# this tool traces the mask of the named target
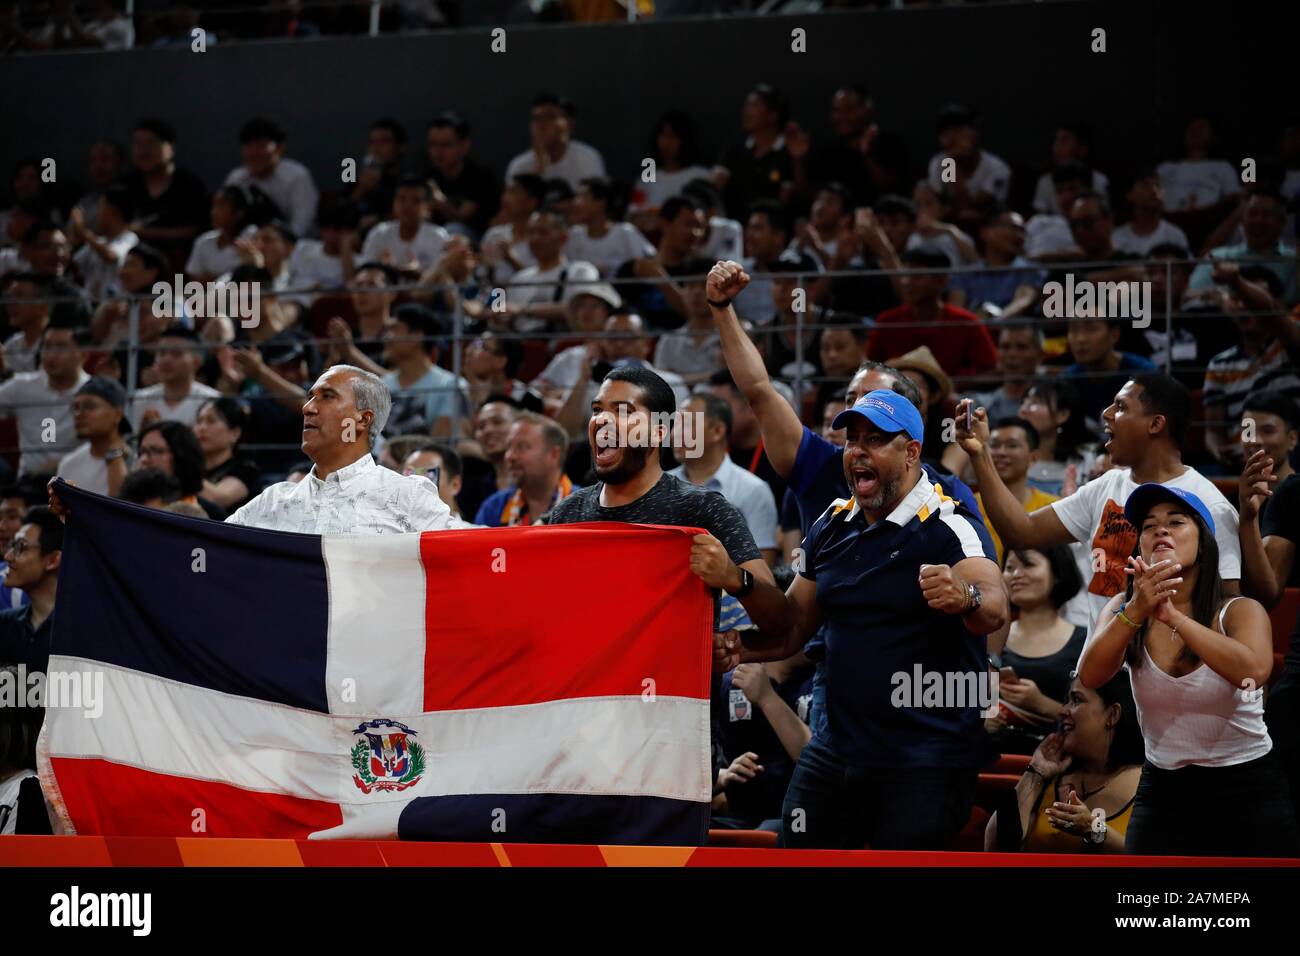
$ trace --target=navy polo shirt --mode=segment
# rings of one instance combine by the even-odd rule
[[[974,690],[988,670],[986,639],[967,630],[961,617],[936,611],[927,605],[918,582],[920,564],[956,565],[965,558],[995,556],[990,536],[980,519],[923,476],[890,514],[869,527],[856,501],[837,500],[814,524],[804,542],[806,566],[801,575],[816,583],[816,598],[823,620],[825,721],[814,720],[812,745],[831,759],[858,766],[957,768],[978,766],[983,729],[978,697],[959,707],[946,700],[919,702],[927,675],[938,674],[945,687],[956,681]],[[917,695],[896,707],[897,674],[906,674]]]

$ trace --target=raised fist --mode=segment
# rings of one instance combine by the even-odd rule
[[[741,265],[733,261],[719,261],[709,272],[706,284],[706,294],[708,299],[714,301],[729,300],[741,292],[750,283],[750,278]]]

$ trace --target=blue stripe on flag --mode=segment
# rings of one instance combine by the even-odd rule
[[[710,804],[662,797],[547,794],[452,795],[416,798],[402,810],[397,827],[402,840],[450,842],[558,843],[628,845],[702,846],[707,838]]]
[[[204,688],[328,713],[325,688],[329,595],[320,537],[250,529],[158,511],[89,493],[59,481],[59,499],[71,509],[63,553],[51,645],[53,654],[96,660]]]

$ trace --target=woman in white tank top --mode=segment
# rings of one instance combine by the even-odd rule
[[[1126,852],[1158,855],[1297,856],[1300,845],[1287,791],[1263,718],[1263,691],[1272,667],[1271,625],[1265,608],[1251,598],[1224,596],[1212,515],[1196,494],[1151,482],[1136,488],[1125,505],[1125,517],[1139,530],[1127,592],[1111,599],[1079,661],[1078,679],[1090,689],[1102,685],[1123,667],[1130,671],[1138,720],[1145,740],[1146,758],[1126,839]]]

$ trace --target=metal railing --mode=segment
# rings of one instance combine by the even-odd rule
[[[1173,288],[1174,270],[1207,265],[1207,260],[1190,258],[1152,262],[1081,261],[1001,267],[965,266],[942,269],[856,269],[811,273],[753,273],[755,280],[794,279],[797,287],[806,289],[819,280],[849,280],[882,277],[894,279],[926,274],[999,274],[1015,272],[1076,275],[1076,281],[1084,281],[1087,272],[1119,267],[1140,267],[1147,276],[1153,268],[1163,269],[1166,288]],[[450,350],[450,370],[458,382],[462,379],[464,346],[477,334],[464,309],[465,296],[490,288],[479,281],[456,284],[449,331],[443,344]],[[580,334],[568,328],[549,328],[538,331],[519,331],[503,327],[488,327],[496,339],[544,343],[549,347],[560,341],[615,341],[638,337],[631,333],[607,332]],[[803,358],[806,343],[823,330],[854,328],[841,322],[809,320],[807,311],[795,311],[793,323],[768,322],[753,326],[751,337],[793,331],[795,357]],[[116,347],[127,351],[126,383],[129,403],[139,391],[139,355],[159,349],[157,342],[141,343],[138,308],[131,308],[127,340]],[[1205,317],[1206,311],[1176,309],[1165,299],[1162,328],[1153,320],[1150,328],[1166,333],[1170,346],[1181,321]],[[331,295],[376,294],[374,287],[344,287],[336,289],[296,286],[270,294],[278,298]],[[1003,325],[1032,325],[1040,328],[1065,327],[1069,317],[1046,317],[1033,313],[1007,320],[989,319],[983,324],[992,331]],[[806,374],[802,361],[796,361],[791,387],[797,399],[825,383],[844,380]],[[1003,380],[995,371],[987,375],[953,376],[954,392],[960,395]],[[393,294],[430,294],[449,288],[444,285],[430,285],[412,281],[388,286],[379,292]],[[927,330],[952,327],[946,321],[891,321],[890,330]],[[323,354],[336,344],[373,344],[384,339],[333,339],[326,336],[311,337]],[[21,297],[7,294],[0,303],[71,301],[68,296]],[[617,287],[663,285],[662,278],[613,279]],[[605,279],[565,281],[563,285],[577,295],[583,287],[611,282]],[[505,288],[556,287],[560,283],[548,281],[506,283]],[[115,296],[133,304],[158,298],[152,292]],[[677,285],[705,281],[706,274],[671,277]],[[1180,374],[1203,372],[1208,365],[1199,362],[1193,365],[1177,364]],[[408,395],[450,392],[459,385],[445,388],[402,390]],[[1164,372],[1174,372],[1173,348],[1164,349]],[[1295,258],[1256,259],[1251,262],[1279,262],[1296,269]],[[463,422],[458,412],[453,417],[453,436],[460,436]],[[0,448],[0,453],[49,450],[38,448]],[[1102,371],[1073,377],[1113,377],[1115,372]],[[9,404],[11,410],[34,405],[51,408],[45,403]],[[656,338],[664,332],[646,327],[645,337]],[[232,343],[208,343],[205,348],[225,347]],[[870,328],[873,320],[863,316],[863,327]],[[883,361],[896,357],[872,355],[873,359]],[[97,350],[92,342],[86,350]],[[1237,314],[1278,314],[1241,312]]]

